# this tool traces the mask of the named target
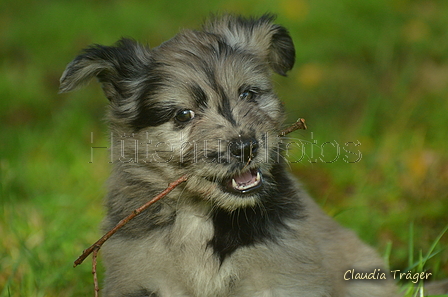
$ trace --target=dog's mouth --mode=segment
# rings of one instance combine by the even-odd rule
[[[239,174],[224,180],[223,185],[228,191],[233,192],[244,194],[251,193],[255,191],[261,187],[263,183],[263,179],[260,170],[256,169],[252,169],[243,172]]]

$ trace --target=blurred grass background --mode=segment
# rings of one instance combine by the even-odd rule
[[[181,27],[197,28],[210,12],[233,12],[250,16],[270,12],[278,14],[278,22],[289,28],[295,42],[297,54],[296,66],[287,78],[275,77],[277,90],[287,109],[290,123],[298,117],[306,118],[309,130],[294,133],[293,139],[313,143],[314,153],[307,145],[305,157],[291,167],[323,208],[344,225],[353,229],[366,241],[384,253],[388,244],[392,245],[390,260],[391,268],[404,270],[408,266],[409,252],[417,255],[419,250],[426,251],[448,223],[448,0],[292,0],[164,1],[122,0],[110,1],[2,0],[0,7],[0,296],[85,296],[93,293],[89,261],[73,270],[72,261],[102,234],[97,230],[103,214],[102,199],[109,168],[107,150],[96,149],[94,163],[90,163],[90,146],[107,146],[107,131],[103,118],[107,103],[97,83],[74,93],[58,95],[58,80],[66,65],[84,48],[93,43],[110,45],[124,35],[154,46],[173,36]],[[441,251],[426,266],[439,278],[448,277],[448,233],[437,246]],[[410,225],[413,221],[414,242],[410,251]],[[293,162],[301,155],[296,151],[289,156]]]

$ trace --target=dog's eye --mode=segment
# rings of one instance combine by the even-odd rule
[[[257,97],[257,92],[250,90],[246,90],[239,94],[239,98],[242,100],[248,101],[250,102],[254,102],[256,97]]]
[[[195,113],[191,110],[183,110],[179,112],[178,112],[176,116],[175,117],[176,120],[180,122],[187,122],[193,119],[195,115]]]

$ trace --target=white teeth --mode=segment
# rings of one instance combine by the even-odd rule
[[[236,181],[234,180],[236,179],[232,179],[232,184],[233,188],[238,189],[239,187]]]
[[[235,189],[242,191],[249,189],[256,186],[260,183],[261,179],[260,173],[258,171],[253,182],[248,184],[238,184],[232,177],[232,187]]]

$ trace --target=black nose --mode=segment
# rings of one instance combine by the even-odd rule
[[[253,138],[241,138],[231,141],[231,142],[229,146],[230,153],[233,157],[237,158],[242,162],[246,163],[252,160],[256,157],[258,148],[259,146],[257,141]]]

